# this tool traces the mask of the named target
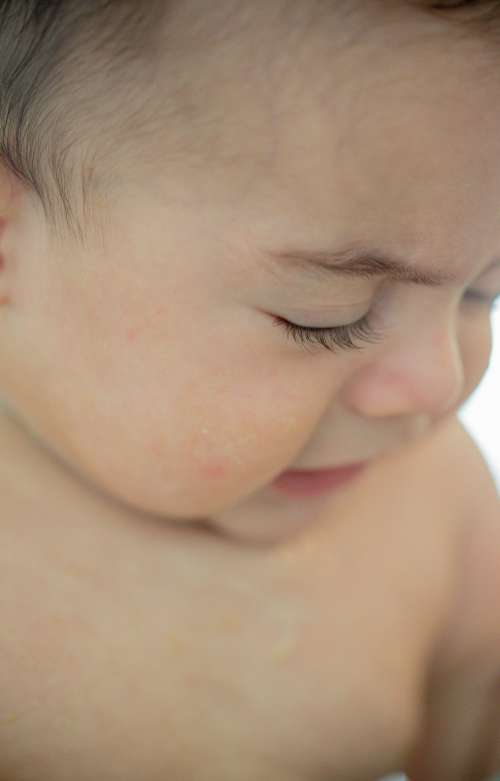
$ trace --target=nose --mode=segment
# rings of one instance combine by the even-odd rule
[[[438,418],[451,411],[460,401],[465,384],[464,369],[458,339],[450,326],[443,325],[436,328],[430,328],[412,339],[387,346],[371,361],[359,367],[357,371],[347,379],[342,392],[343,403],[356,414],[368,417],[408,416],[423,413]]]

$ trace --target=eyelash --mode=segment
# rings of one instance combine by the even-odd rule
[[[372,344],[381,341],[383,335],[372,326],[369,313],[360,320],[353,324],[329,328],[319,328],[300,326],[280,317],[274,317],[274,324],[285,329],[288,336],[301,345],[319,345],[332,352],[336,352],[337,349],[362,349],[362,345],[356,344],[355,339],[363,342]]]
[[[384,338],[384,334],[372,325],[370,312],[361,319],[355,323],[337,327],[323,328],[300,326],[277,316],[273,317],[274,325],[284,329],[289,337],[302,346],[318,345],[332,352],[339,350],[363,349],[363,345],[355,344],[357,340],[370,344],[378,343]],[[468,291],[465,295],[465,299],[486,304],[492,310],[498,307],[500,303],[500,295],[493,299],[476,291]]]

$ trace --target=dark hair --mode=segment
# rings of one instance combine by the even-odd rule
[[[82,243],[96,216],[90,214],[93,193],[106,190],[127,160],[130,167],[147,146],[147,139],[159,136],[162,120],[171,119],[179,110],[173,101],[158,98],[155,77],[158,60],[167,49],[176,50],[176,32],[168,32],[167,16],[182,4],[182,0],[0,0],[0,159],[20,181],[37,194],[50,225],[63,233],[69,232]],[[500,45],[500,0],[474,0],[431,2],[416,0],[413,4],[427,7],[432,13],[443,14],[460,22],[467,19],[467,29],[472,33],[496,33]],[[181,67],[172,67],[170,79],[173,94],[183,96],[183,75]],[[211,15],[230,13],[219,8],[215,3]],[[194,108],[188,103],[191,125],[194,118]],[[465,17],[461,15],[464,9],[478,10]]]
[[[0,159],[21,182],[37,193],[50,225],[63,233],[68,231],[83,243],[86,224],[90,225],[90,193],[105,186],[112,173],[112,162],[126,151],[133,159],[135,147],[129,142],[136,136],[144,137],[158,127],[154,117],[154,69],[163,21],[170,6],[165,0],[0,0]]]

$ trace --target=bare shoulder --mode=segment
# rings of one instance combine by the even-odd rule
[[[500,622],[497,617],[500,600],[500,501],[493,476],[477,444],[457,419],[447,423],[434,439],[422,445],[420,456],[429,461],[421,468],[442,473],[447,495],[452,497],[456,507],[454,528],[457,532],[451,552],[453,577],[452,597],[432,654],[429,680],[437,683],[428,692],[429,699],[421,734],[408,773],[411,778],[422,779],[432,777],[431,767],[457,768],[460,764],[478,768],[477,777],[486,777],[498,769],[500,758]],[[435,741],[435,734],[441,734],[442,740]]]

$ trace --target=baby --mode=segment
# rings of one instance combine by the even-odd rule
[[[393,0],[0,0],[0,446],[0,781],[371,781],[393,772],[406,772],[412,781],[480,781],[500,769],[500,513],[492,476],[455,415],[487,370],[491,347],[490,310],[500,290],[500,3]]]

